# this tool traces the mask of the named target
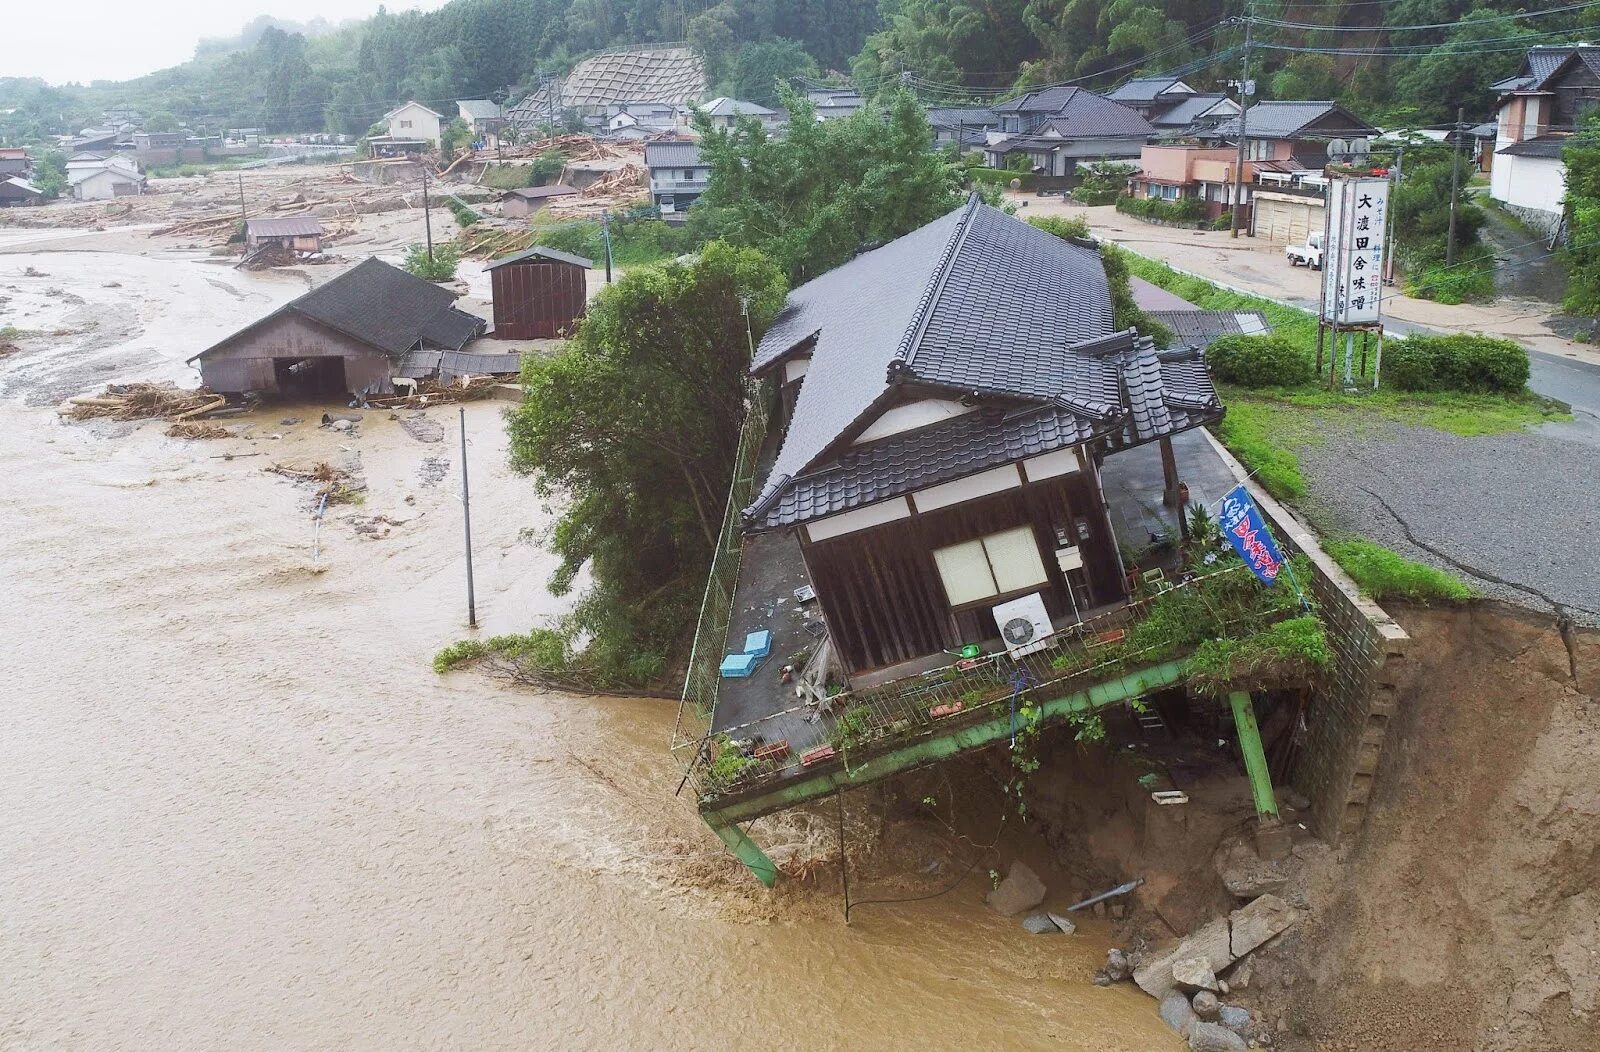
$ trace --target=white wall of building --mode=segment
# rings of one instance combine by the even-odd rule
[[[1551,225],[1560,218],[1565,190],[1565,165],[1559,158],[1533,157],[1496,153],[1491,170],[1491,196],[1530,222],[1537,222],[1541,216],[1548,216]],[[1539,213],[1532,217],[1526,213]]]
[[[438,145],[441,139],[441,128],[440,115],[416,102],[409,102],[388,114],[388,132],[391,137],[406,139],[424,139]]]

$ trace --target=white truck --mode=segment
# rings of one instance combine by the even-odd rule
[[[1284,253],[1292,266],[1305,265],[1314,270],[1321,270],[1323,266],[1323,236],[1321,232],[1311,232],[1303,245],[1287,245]]]

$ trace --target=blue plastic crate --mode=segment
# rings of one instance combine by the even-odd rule
[[[759,658],[764,658],[770,654],[772,642],[772,633],[768,630],[758,630],[747,634],[744,649],[744,654],[753,655]]]
[[[731,654],[726,656],[720,666],[720,673],[722,678],[747,678],[752,674],[760,659],[757,655],[749,654]]]

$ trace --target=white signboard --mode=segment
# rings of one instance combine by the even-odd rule
[[[1322,320],[1342,325],[1376,324],[1379,320],[1390,182],[1387,177],[1337,177],[1330,181],[1327,208],[1328,225],[1324,253]]]

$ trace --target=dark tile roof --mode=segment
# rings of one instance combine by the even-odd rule
[[[993,107],[996,113],[1005,114],[1034,114],[1058,112],[1072,97],[1080,93],[1090,94],[1087,90],[1075,86],[1057,85],[1028,92],[1018,97],[1001,103]]]
[[[996,112],[1036,118],[1038,126],[1028,129],[1035,134],[1049,128],[1065,139],[1111,137],[1147,137],[1154,133],[1152,125],[1135,110],[1084,89],[1066,88],[1034,93],[1040,97],[1034,102],[1026,102],[1032,95],[995,107]],[[1028,109],[1006,110],[1013,103],[1024,103]]]
[[[1172,128],[1185,129],[1209,110],[1228,100],[1226,95],[1210,93],[1204,93],[1186,97],[1176,105],[1163,110],[1152,116],[1151,123],[1160,128]],[[1233,112],[1230,108],[1227,115],[1232,116]]]
[[[464,345],[481,334],[487,326],[485,319],[452,306],[438,314],[423,327],[420,338],[425,346],[442,350],[457,351]]]
[[[1204,348],[1218,336],[1230,334],[1255,334],[1270,333],[1272,329],[1265,316],[1257,311],[1187,310],[1161,310],[1147,311],[1148,317],[1172,329],[1177,343]]]
[[[781,526],[878,500],[899,491],[1106,434],[1142,442],[1217,412],[1209,379],[1198,385],[1180,376],[1197,407],[1173,413],[1153,345],[1113,331],[1110,297],[1098,252],[1056,238],[973,198],[961,209],[797,288],[758,349],[751,371],[767,370],[793,351],[809,349],[811,360],[779,454],[746,518],[756,527]],[[978,400],[990,409],[910,433],[827,454],[867,424],[897,384]],[[915,441],[918,455],[900,452],[905,443]]]
[[[246,327],[246,331],[279,314],[290,312],[302,315],[397,359],[418,344],[425,330],[434,324],[451,325],[459,322],[440,322],[440,316],[451,310],[456,296],[446,289],[369,256],[367,260]],[[234,333],[188,360],[200,359],[228,346],[242,333]]]
[[[955,129],[959,126],[971,127],[996,126],[1001,122],[997,113],[991,109],[972,107],[943,107],[929,109],[927,113],[930,125],[936,128]]]
[[[1134,78],[1125,82],[1107,94],[1107,98],[1120,102],[1153,102],[1161,95],[1182,83],[1180,78],[1169,76],[1148,77]]]
[[[452,305],[456,296],[445,288],[371,257],[350,270],[288,304],[290,308],[392,355],[399,355],[416,344],[426,326]]]
[[[498,258],[485,266],[486,271],[505,265],[538,258],[573,264],[588,269],[594,266],[593,260],[544,246],[536,246],[519,252]]]
[[[1246,113],[1246,133],[1250,138],[1283,139],[1292,138],[1309,125],[1330,115],[1342,115],[1355,127],[1376,135],[1378,130],[1331,101],[1287,101],[1278,100],[1254,103]],[[1218,123],[1217,130],[1223,135],[1238,135],[1240,122],[1236,116]]]
[[[645,163],[648,168],[667,168],[696,167],[706,165],[701,159],[698,143],[683,141],[648,142],[645,147]]]
[[[1498,154],[1529,157],[1550,158],[1560,159],[1568,137],[1563,134],[1546,134],[1512,143],[1496,151]]]

